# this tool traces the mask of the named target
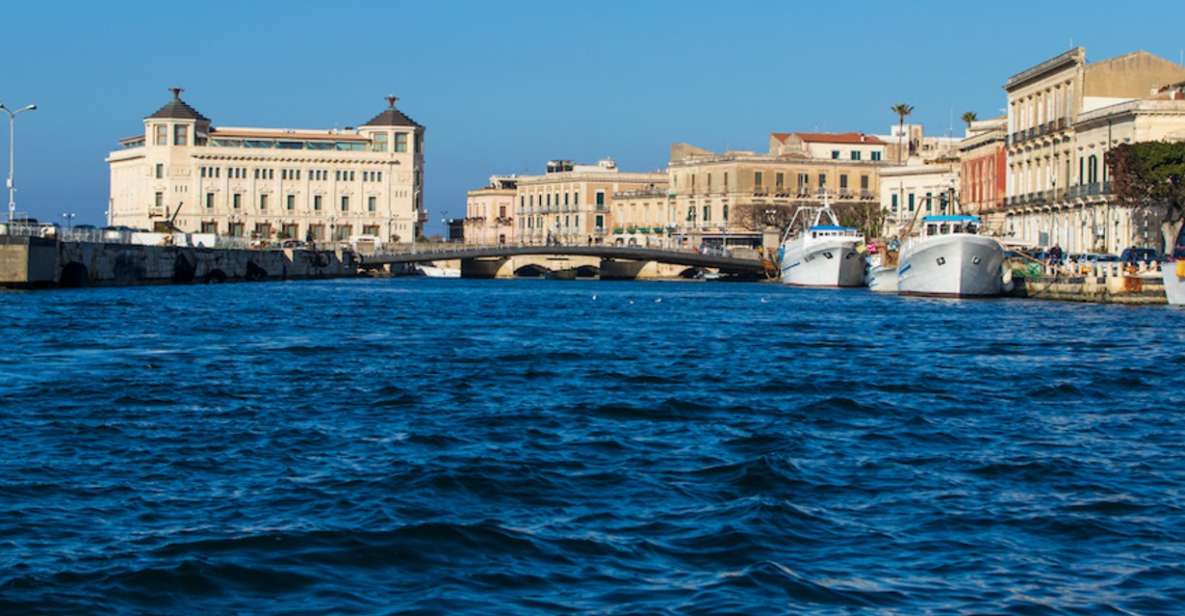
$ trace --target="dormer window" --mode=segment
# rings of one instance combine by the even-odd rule
[[[184,125],[174,125],[174,145],[183,146],[188,145],[188,126]]]

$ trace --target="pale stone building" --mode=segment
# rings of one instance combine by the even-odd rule
[[[666,187],[667,175],[661,172],[645,173],[620,171],[613,160],[602,160],[595,164],[574,164],[566,159],[549,161],[545,175],[517,177],[515,212],[515,236],[520,242],[538,244],[550,243],[573,244],[603,244],[612,230],[611,205],[616,194],[640,190],[658,190]]]
[[[260,239],[346,240],[359,235],[377,236],[382,242],[410,242],[425,221],[422,204],[424,128],[395,108],[396,97],[388,97],[388,107],[360,127],[328,130],[218,127],[179,97],[181,90],[174,87],[172,100],[143,120],[143,134],[121,140],[122,149],[109,153],[110,178],[109,225],[156,230],[175,225],[179,230]]]
[[[877,203],[879,172],[883,167],[884,143],[859,133],[775,133],[770,136],[770,152],[732,151],[717,153],[686,144],[673,144],[669,166],[670,190],[673,197],[674,236],[682,246],[763,246],[776,236],[787,215],[800,205],[820,203],[822,193],[826,192],[837,209],[843,210],[852,206],[864,207],[875,213]]]
[[[1160,86],[1185,80],[1185,67],[1143,51],[1088,64],[1084,48],[1075,48],[1012,76],[1003,86],[1008,96],[1008,164],[1006,210],[1007,233],[1018,241],[1043,246],[1058,244],[1067,252],[1117,251],[1141,240],[1132,233],[1131,211],[1113,205],[1105,162],[1106,150],[1119,143],[1160,139],[1172,136],[1179,126],[1174,101],[1146,102]]]
[[[922,217],[929,215],[944,215],[965,213],[958,207],[959,177],[959,165],[957,161],[927,164],[916,157],[910,164],[887,166],[880,170],[880,202],[886,225],[885,236],[896,235],[915,228]]]
[[[514,219],[514,207],[518,178],[514,176],[492,176],[487,186],[467,192],[466,214],[463,224],[464,243],[480,245],[509,244],[516,242]]]
[[[676,227],[674,215],[674,200],[665,184],[658,186],[615,193],[610,208],[610,219],[612,223],[610,242],[617,245],[651,247],[669,247],[673,243],[670,236]]]
[[[923,162],[936,162],[947,161],[957,158],[960,138],[951,136],[927,135],[923,125],[907,123],[903,125],[893,124],[886,135],[871,135],[885,144],[885,160],[891,163],[904,164],[915,158],[919,159]]]

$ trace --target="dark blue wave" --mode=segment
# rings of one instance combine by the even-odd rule
[[[1181,560],[1185,537],[1184,370],[1185,312],[1017,301],[970,302],[918,301],[854,291],[806,291],[765,285],[681,283],[491,282],[372,279],[271,284],[104,289],[0,296],[0,613],[716,614],[721,613],[1176,613],[1185,600]]]

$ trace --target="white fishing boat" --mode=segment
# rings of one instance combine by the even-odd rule
[[[1167,300],[1170,305],[1185,306],[1185,227],[1182,227],[1172,248],[1172,254],[1161,267]]]
[[[437,266],[436,264],[430,262],[426,263],[417,264],[416,269],[421,275],[432,278],[461,278],[461,270],[457,268],[449,268]]]
[[[1168,302],[1170,305],[1185,306],[1185,259],[1179,259],[1174,262],[1169,262],[1162,266],[1164,281],[1164,285]]]
[[[900,294],[959,297],[999,295],[1003,290],[1002,271],[1004,252],[1002,245],[995,238],[979,235],[980,220],[977,216],[957,215],[924,216],[921,234],[907,239],[901,249],[897,272],[897,289]]]
[[[858,287],[864,285],[865,262],[858,249],[865,239],[855,228],[841,226],[830,208],[826,194],[822,206],[817,208],[805,206],[798,208],[779,249],[781,278],[784,284],[809,287]]]
[[[871,291],[893,293],[897,292],[897,267],[895,263],[885,263],[885,255],[882,253],[870,256],[867,272],[865,276],[865,283]]]

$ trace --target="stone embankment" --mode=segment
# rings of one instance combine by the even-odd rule
[[[11,288],[32,288],[271,280],[356,276],[358,269],[353,253],[346,251],[319,251],[299,249],[273,250],[255,250],[182,246],[154,246],[133,244],[59,241],[45,238],[0,236],[0,286]]]
[[[1129,268],[1117,263],[1059,266],[1053,267],[1030,264],[1026,267],[1012,270],[1014,284],[1011,296],[1061,301],[1149,305],[1154,304],[1166,304],[1167,300],[1161,271],[1158,266],[1135,268]]]

